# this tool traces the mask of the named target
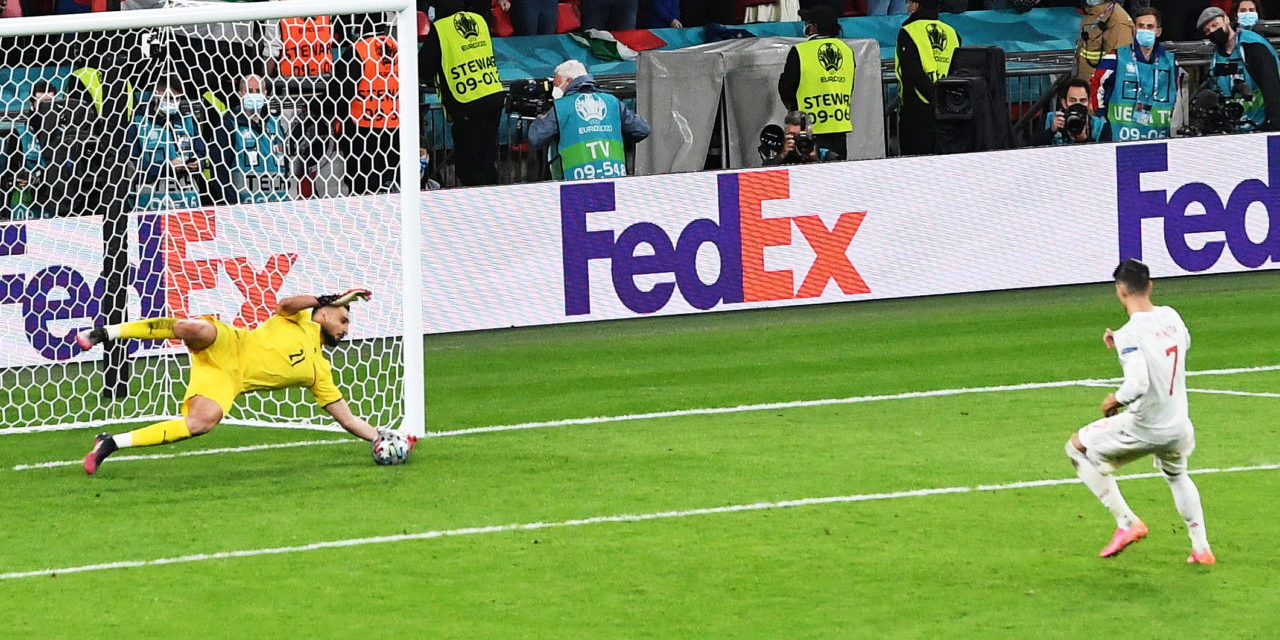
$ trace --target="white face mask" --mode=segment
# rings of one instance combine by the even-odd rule
[[[551,94],[553,99],[557,99],[561,98],[565,95],[563,89],[557,85],[552,88]]]
[[[164,95],[159,98],[159,109],[162,113],[169,114],[177,113],[180,108],[180,104],[176,96],[170,95]]]

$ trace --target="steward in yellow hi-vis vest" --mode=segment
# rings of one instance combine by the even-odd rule
[[[961,44],[961,38],[955,29],[939,20],[937,0],[921,0],[913,3],[917,8],[903,24],[897,38],[895,66],[901,108],[899,120],[899,142],[902,155],[916,155],[933,153],[936,148],[936,130],[934,124],[934,105],[935,83],[949,74],[953,53]]]
[[[499,75],[487,24],[480,15],[464,11],[435,22],[433,26],[438,30],[438,34],[446,88],[458,103],[467,103],[502,91]]]
[[[846,157],[846,137],[854,128],[851,107],[856,67],[854,54],[850,47],[839,39],[840,25],[834,12],[824,4],[800,12],[805,22],[805,34],[811,39],[793,46],[789,52],[778,86],[780,99],[789,111],[800,111],[808,114],[817,147],[837,154],[842,158]]]
[[[492,185],[498,183],[497,158],[499,125],[506,94],[502,87],[488,27],[481,15],[464,10],[462,0],[435,0],[435,18],[419,50],[419,67],[423,81],[434,86],[448,119],[452,122],[451,131],[454,147],[453,157],[457,179],[463,186]]]

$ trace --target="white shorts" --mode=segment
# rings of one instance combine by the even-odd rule
[[[1078,438],[1086,450],[1086,457],[1104,472],[1110,472],[1144,455],[1151,454],[1154,458],[1155,466],[1167,475],[1176,475],[1187,472],[1187,458],[1195,449],[1194,429],[1189,422],[1182,430],[1171,431],[1172,437],[1164,442],[1152,442],[1135,436],[1134,416],[1126,411],[1115,416],[1096,421],[1078,430]]]

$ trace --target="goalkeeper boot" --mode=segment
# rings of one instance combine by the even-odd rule
[[[112,453],[118,449],[110,433],[101,433],[96,437],[94,446],[84,459],[84,468],[87,474],[91,475],[95,473],[101,463]]]
[[[91,349],[96,345],[104,342],[109,338],[104,327],[97,327],[90,330],[85,330],[78,333],[76,337],[77,343],[83,351],[87,351]]]
[[[1191,555],[1187,559],[1187,563],[1195,564],[1210,565],[1216,564],[1216,559],[1210,548],[1206,548],[1202,551],[1198,552],[1193,551]]]
[[[1117,528],[1110,543],[1099,553],[1100,557],[1111,557],[1118,554],[1131,544],[1147,536],[1148,532],[1147,526],[1139,519],[1130,528]]]

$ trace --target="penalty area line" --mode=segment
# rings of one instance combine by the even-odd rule
[[[609,523],[634,523],[719,514],[749,512],[810,506],[997,491],[1076,484],[1080,483],[1079,478],[1063,478],[985,485],[948,487],[838,496],[804,498],[773,502],[763,502],[636,514],[607,515],[553,522],[532,522],[424,531],[415,533],[324,541],[301,545],[192,554],[180,556],[147,560],[128,560],[54,569],[45,569],[0,573],[0,580],[12,580],[43,576],[190,563],[239,558],[274,555],[392,543],[484,534],[564,528]],[[1191,474],[1219,474],[1280,469],[1280,464],[1194,469]],[[1118,476],[1117,480],[1125,480],[1160,477],[1160,473],[1140,473]]]

